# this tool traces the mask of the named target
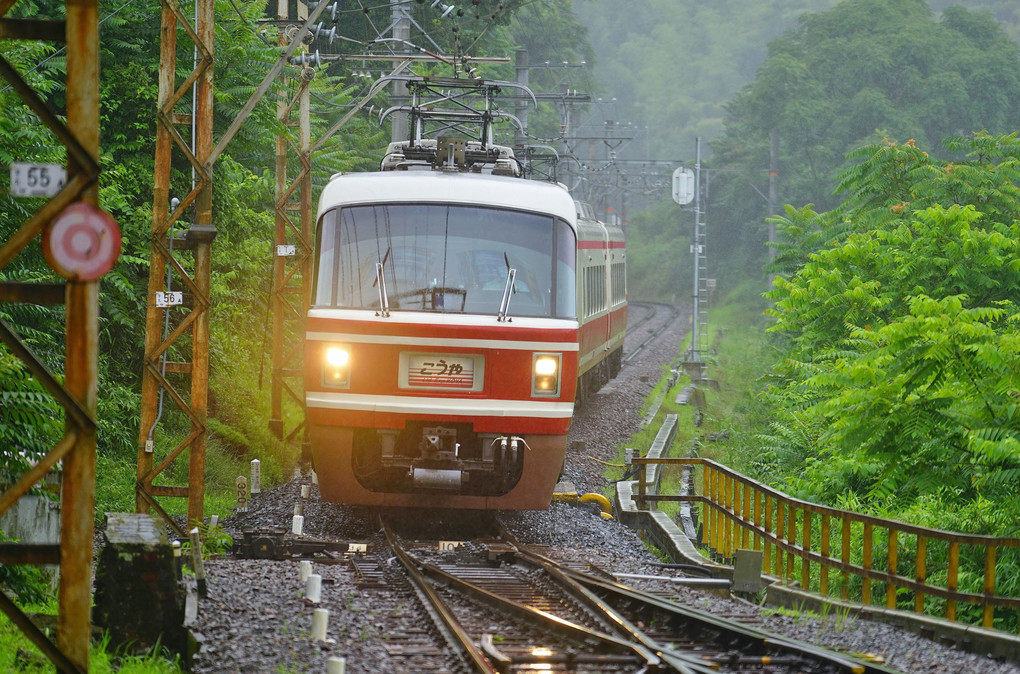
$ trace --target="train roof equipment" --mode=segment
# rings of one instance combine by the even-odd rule
[[[510,147],[494,144],[493,126],[497,120],[506,119],[522,131],[524,126],[516,116],[498,109],[496,98],[504,88],[521,89],[537,107],[537,100],[529,88],[516,82],[412,76],[388,76],[380,79],[377,84],[388,81],[404,82],[411,98],[409,103],[394,106],[381,113],[380,122],[393,113],[406,113],[409,117],[409,140],[391,143],[381,164],[381,170],[404,170],[419,168],[459,171],[482,172],[519,177],[523,176],[523,167]]]

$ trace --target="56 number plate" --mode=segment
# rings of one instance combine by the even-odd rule
[[[403,354],[405,362],[403,370],[406,380],[403,384],[409,388],[439,389],[472,391],[481,389],[481,373],[483,360],[480,356],[444,354]]]

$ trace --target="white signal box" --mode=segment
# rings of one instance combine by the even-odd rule
[[[694,171],[688,168],[681,167],[676,169],[672,175],[672,196],[674,201],[680,205],[687,205],[693,200],[695,193],[695,176]]]

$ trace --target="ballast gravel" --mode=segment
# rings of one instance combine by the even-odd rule
[[[207,561],[208,595],[200,601],[192,629],[203,645],[194,662],[194,672],[326,672],[328,658],[344,658],[347,674],[389,672],[385,635],[422,629],[417,611],[381,610],[378,593],[393,589],[360,587],[347,562],[314,564],[314,572],[322,577],[321,603],[315,606],[305,599],[298,562],[217,558]],[[683,604],[805,642],[852,654],[862,654],[904,673],[965,674],[1020,674],[1020,667],[947,646],[883,624],[846,617],[791,614],[654,580],[629,582],[632,586],[670,595]],[[670,326],[655,342],[626,364],[618,377],[575,415],[564,476],[580,493],[601,491],[610,481],[602,475],[620,447],[641,424],[642,404],[666,368],[676,364],[690,315],[673,314]],[[548,545],[558,557],[590,563],[608,572],[664,576],[672,575],[630,529],[613,520],[604,519],[592,504],[553,503],[547,511],[502,513],[502,521],[522,542]],[[302,475],[274,490],[253,496],[248,513],[240,513],[221,523],[238,540],[244,530],[274,527],[290,530],[295,504],[303,505],[306,536],[339,541],[379,541],[378,515],[371,510],[321,502],[309,475]],[[470,538],[474,527],[471,516],[463,513],[408,513],[423,524],[421,537]],[[326,642],[311,640],[313,608],[330,610]],[[628,337],[628,349],[642,337],[635,329]],[[632,323],[646,307],[631,305]],[[301,499],[301,485],[310,486],[311,498]]]

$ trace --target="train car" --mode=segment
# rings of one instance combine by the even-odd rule
[[[380,172],[334,175],[320,197],[317,216],[313,301],[307,315],[305,350],[305,395],[313,464],[324,500],[362,505],[486,509],[546,509],[562,469],[576,395],[590,393],[619,369],[626,321],[626,253],[622,231],[586,216],[562,185],[523,179],[510,148],[443,140],[391,144]]]

